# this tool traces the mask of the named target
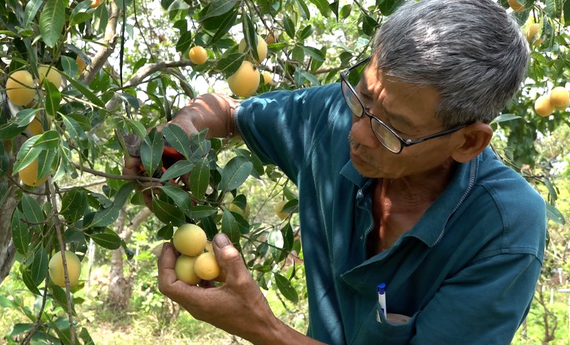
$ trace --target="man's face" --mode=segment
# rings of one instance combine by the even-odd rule
[[[361,80],[355,89],[358,96],[362,101],[369,112],[380,119],[393,129],[404,139],[414,139],[435,133],[444,129],[442,125],[435,117],[435,111],[440,98],[439,94],[435,88],[406,83],[389,76],[382,72],[378,74],[373,61],[365,70]],[[353,123],[350,133],[350,139],[351,157],[357,170],[366,177],[377,178],[398,178],[423,174],[431,172],[450,160],[452,149],[450,141],[453,134],[447,135],[405,148],[398,155],[387,150],[377,139],[371,129],[370,119],[366,116],[359,118],[353,115]]]

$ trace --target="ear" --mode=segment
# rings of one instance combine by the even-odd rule
[[[465,163],[477,156],[487,147],[492,137],[493,131],[489,125],[484,123],[474,123],[467,126],[453,134],[458,137],[458,145],[452,153],[452,157],[456,162]]]

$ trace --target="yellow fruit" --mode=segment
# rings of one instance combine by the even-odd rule
[[[541,45],[544,41],[543,37],[539,37],[541,38],[537,38],[532,44],[533,46],[537,46]]]
[[[201,65],[205,63],[208,59],[207,51],[202,47],[200,46],[196,46],[192,48],[191,48],[189,52],[189,57],[191,61],[197,65]]]
[[[529,42],[531,42],[538,32],[540,28],[540,26],[538,23],[534,23],[529,26],[526,32],[526,37]]]
[[[49,269],[49,274],[51,279],[53,283],[61,287],[65,287],[65,277],[62,256],[59,250],[50,260],[48,265]],[[70,251],[65,251],[65,255],[68,274],[69,282],[70,286],[76,285],[80,276],[81,270],[81,264],[77,255]]]
[[[277,38],[277,34],[274,32],[269,32],[271,33],[267,34],[265,41],[268,45],[271,44],[275,43]]]
[[[84,61],[81,57],[82,56],[77,55],[76,60],[78,67],[78,73],[81,74],[85,70],[86,66],[86,65]]]
[[[58,88],[61,86],[62,80],[61,74],[59,72],[56,68],[52,66],[51,68],[47,65],[42,65],[38,67],[38,76],[39,74],[38,83],[43,86],[43,82],[44,78],[46,78],[53,84]]]
[[[178,228],[173,237],[173,244],[176,249],[182,254],[189,256],[196,256],[202,253],[207,243],[207,238],[206,234],[203,229],[196,225],[192,224],[184,224]]]
[[[43,127],[41,122],[38,118],[34,118],[31,123],[27,127],[31,134],[34,135],[38,135],[43,133],[44,132]]]
[[[266,85],[270,85],[272,83],[273,79],[271,73],[267,71],[264,71],[262,74],[265,86]]]
[[[93,8],[95,8],[99,6],[103,1],[104,0],[92,0],[90,7]]]
[[[259,35],[257,35],[257,48],[256,46],[258,56],[259,58],[258,62],[262,62],[267,56],[267,44],[265,40]],[[247,44],[245,40],[245,38],[243,38],[240,42],[238,48],[239,52],[245,52],[247,49]]]
[[[543,95],[539,97],[538,97],[535,102],[535,110],[538,115],[545,117],[550,115],[554,110],[554,106],[551,101],[549,95]]]
[[[6,84],[6,91],[8,99],[15,105],[20,106],[24,106],[30,103],[36,95],[36,91],[34,87],[34,83],[32,75],[29,72],[22,70],[16,71],[11,74]]]
[[[249,205],[246,205],[245,210],[244,210],[239,206],[236,204],[232,203],[227,206],[227,207],[229,211],[236,213],[240,215],[245,219],[246,219],[249,217],[250,211]]]
[[[185,255],[181,255],[176,259],[175,266],[175,272],[178,279],[190,285],[194,285],[198,284],[202,279],[196,275],[194,267],[197,257],[190,257]]]
[[[19,176],[22,183],[28,186],[36,187],[42,184],[47,180],[47,176],[41,177],[38,181],[37,177],[38,169],[38,160],[37,158],[31,162],[29,165],[19,171]]]
[[[287,203],[288,202],[287,200],[283,200],[276,205],[274,210],[275,210],[276,215],[282,220],[286,219],[289,215],[291,213],[285,212],[284,213],[283,208]]]
[[[554,107],[559,110],[562,110],[568,107],[570,100],[570,95],[569,91],[565,88],[561,86],[559,86],[554,88],[551,92],[550,96],[550,100]]]
[[[257,69],[251,62],[247,61],[243,61],[240,67],[233,75],[229,77],[227,81],[230,89],[234,94],[240,97],[247,97],[251,95],[256,91],[259,86],[260,79],[260,75]]]
[[[525,10],[525,7],[524,2],[526,1],[521,1],[524,3],[522,4],[520,3],[516,0],[508,0],[508,3],[511,8],[514,12],[521,12]]]
[[[221,269],[213,252],[207,252],[202,254],[197,257],[194,266],[194,270],[197,276],[205,280],[213,280],[219,276],[221,272]]]

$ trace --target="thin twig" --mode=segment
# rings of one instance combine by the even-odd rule
[[[68,267],[65,252],[66,248],[63,239],[62,233],[61,224],[58,217],[54,217],[54,226],[56,231],[58,242],[60,249],[60,253],[62,257],[62,262],[64,271],[65,285],[66,296],[67,306],[67,311],[69,323],[70,337],[70,341],[71,345],[75,345],[75,333],[73,321],[73,311],[71,303],[71,299],[70,284]],[[51,199],[52,207],[57,210],[57,204],[55,186],[53,183],[51,176],[48,176],[49,196]]]

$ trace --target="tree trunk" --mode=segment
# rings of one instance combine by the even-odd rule
[[[13,211],[17,204],[14,194],[14,189],[11,189],[8,194],[4,202],[0,204],[0,229],[0,286],[9,273],[14,262],[14,256],[16,251],[12,241],[10,223],[11,225],[11,216]]]
[[[124,273],[124,254],[123,247],[112,251],[112,255],[107,300],[107,307],[117,310],[124,310],[128,308],[132,291],[132,285],[133,277],[131,273],[127,278]],[[130,239],[133,232],[151,213],[150,209],[145,207],[126,225],[126,208],[122,209],[117,220],[117,232],[122,239],[127,243]]]

